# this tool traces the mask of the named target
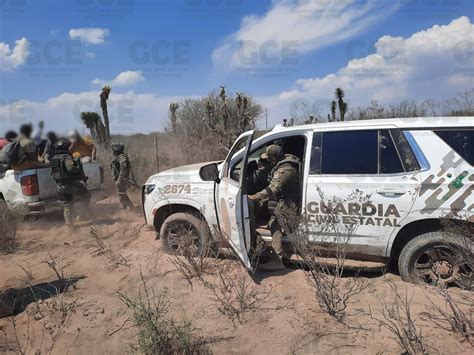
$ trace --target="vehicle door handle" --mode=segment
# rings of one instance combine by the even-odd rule
[[[402,196],[406,194],[406,191],[398,191],[382,190],[378,190],[376,191],[379,195],[387,197],[398,197]]]
[[[229,197],[228,200],[228,202],[231,208],[234,207],[235,203],[234,199]]]

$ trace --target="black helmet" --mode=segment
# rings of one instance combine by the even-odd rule
[[[120,154],[124,152],[125,148],[124,144],[120,143],[112,143],[111,146],[112,151],[117,154]]]
[[[61,137],[54,145],[54,150],[57,152],[64,152],[62,151],[68,152],[71,145],[70,141],[66,139],[62,138]]]
[[[6,131],[5,138],[7,141],[11,141],[15,140],[18,136],[18,134],[14,131],[8,131],[7,133]]]

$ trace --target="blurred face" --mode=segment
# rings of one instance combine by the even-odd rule
[[[21,132],[25,137],[30,138],[31,136],[32,130],[28,127],[29,128],[24,128]]]
[[[76,134],[70,134],[68,137],[69,141],[72,143],[74,143],[78,141],[78,138]]]
[[[277,165],[277,164],[279,161],[278,159],[271,157],[273,158],[269,158],[268,160],[270,164],[270,165],[272,168]]]

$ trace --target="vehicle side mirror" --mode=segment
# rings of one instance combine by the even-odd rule
[[[217,163],[213,163],[202,167],[201,168],[199,172],[200,178],[204,181],[213,181],[217,183],[221,182],[220,181],[219,174],[218,165]]]

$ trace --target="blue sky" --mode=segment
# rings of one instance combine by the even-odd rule
[[[168,103],[186,97],[203,95],[225,83],[229,92],[242,91],[255,97],[268,108],[271,124],[278,123],[290,114],[292,103],[302,100],[323,107],[337,86],[345,88],[350,106],[367,104],[373,99],[389,104],[404,99],[449,98],[459,92],[473,87],[474,6],[471,0],[366,0],[155,0],[5,0],[0,5],[0,131],[17,126],[19,122],[45,120],[50,127],[61,130],[78,125],[78,112],[82,110],[97,110],[98,94],[103,83],[111,84],[113,90],[111,96],[112,114],[116,116],[114,131],[123,133],[163,129],[166,124]]]

